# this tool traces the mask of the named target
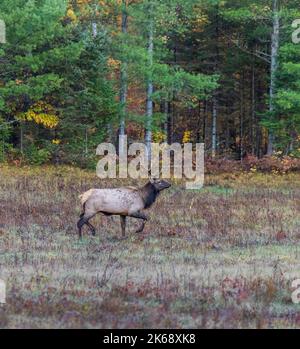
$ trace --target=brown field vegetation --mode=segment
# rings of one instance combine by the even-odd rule
[[[94,173],[68,167],[21,168],[2,166],[0,185],[0,278],[7,282],[7,303],[0,308],[0,328],[229,328],[233,327],[244,328],[295,328],[300,326],[300,306],[291,302],[291,281],[300,277],[300,174],[231,173],[206,176],[205,187],[200,191],[185,191],[183,183],[173,183],[172,188],[164,193],[149,212],[151,218],[142,234],[133,234],[139,223],[129,218],[127,239],[121,240],[119,217],[97,217],[93,220],[97,228],[97,234],[94,238],[85,229],[83,241],[78,240],[76,225],[80,211],[78,195],[91,187],[119,186],[123,184],[137,185],[134,181],[123,182],[99,180]]]

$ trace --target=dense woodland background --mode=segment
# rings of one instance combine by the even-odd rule
[[[300,156],[300,45],[292,43],[293,21],[300,17],[299,1],[293,0],[194,0],[103,0],[0,0],[0,18],[5,21],[7,42],[0,45],[0,160],[21,163],[41,164],[48,162],[76,164],[82,166],[94,166],[95,150],[99,143],[105,141],[118,142],[118,134],[127,134],[130,142],[144,140],[149,148],[151,142],[205,142],[207,157],[237,160],[250,158],[256,159],[272,155],[291,161]]]

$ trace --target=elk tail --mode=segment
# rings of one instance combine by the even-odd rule
[[[79,198],[81,202],[81,205],[84,207],[85,204],[92,194],[93,194],[94,190],[95,189],[91,189],[86,192],[80,195]]]

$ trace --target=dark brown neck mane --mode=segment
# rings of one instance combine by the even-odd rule
[[[159,192],[151,182],[148,182],[146,185],[139,189],[140,195],[143,201],[145,206],[143,207],[146,209],[150,207],[154,203],[156,199],[159,194]]]

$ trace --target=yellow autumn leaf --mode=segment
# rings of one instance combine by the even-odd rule
[[[73,8],[72,10],[71,8],[67,10],[67,14],[66,14],[69,19],[72,19],[70,20],[74,22],[78,19],[77,18],[73,10]]]
[[[183,137],[182,142],[185,143],[189,143],[191,141],[191,137],[192,133],[191,131],[185,131]]]
[[[37,124],[40,124],[50,129],[56,127],[58,124],[59,120],[57,116],[54,112],[54,110],[52,106],[44,102],[41,101],[36,103],[26,112],[17,114],[17,118],[20,120],[27,121],[33,121]]]

